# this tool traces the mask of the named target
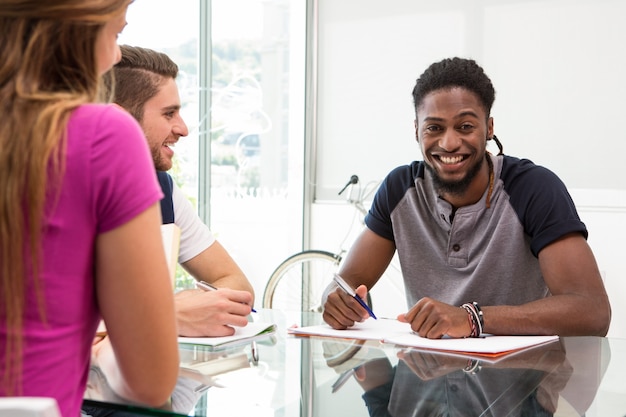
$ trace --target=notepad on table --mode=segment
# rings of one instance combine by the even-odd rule
[[[232,336],[212,337],[178,337],[178,342],[181,343],[207,346],[211,348],[224,348],[246,343],[256,340],[268,338],[276,333],[276,325],[272,323],[262,322],[250,322],[244,327],[235,327],[235,332]]]
[[[400,322],[394,319],[388,319],[374,320],[370,318],[363,322],[357,323],[351,328],[344,330],[336,330],[325,324],[298,328],[288,329],[289,333],[296,335],[323,336],[339,338],[369,340],[377,340],[383,343],[392,344],[400,346],[441,351],[457,352],[490,356],[495,356],[507,354],[527,348],[558,340],[558,336],[497,336],[489,335],[479,338],[450,338],[432,339],[424,338],[412,332],[409,324]]]

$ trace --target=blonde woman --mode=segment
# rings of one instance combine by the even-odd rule
[[[159,230],[160,218],[158,203],[162,196],[142,130],[132,117],[115,105],[96,104],[101,76],[121,58],[116,38],[125,26],[128,0],[1,0],[0,11],[0,227],[0,396],[46,396],[56,398],[63,416],[78,416],[89,369],[92,341],[100,318],[105,320],[109,340],[97,352],[99,363],[113,389],[128,399],[153,406],[163,404],[172,392],[178,372],[178,354],[172,290]]]

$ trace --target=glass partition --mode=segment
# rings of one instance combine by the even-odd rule
[[[273,269],[289,254],[300,250],[302,243],[302,199],[304,136],[304,95],[305,3],[293,0],[178,0],[175,7],[166,0],[137,0],[129,7],[127,28],[120,37],[120,43],[151,48],[168,54],[180,67],[178,82],[183,107],[182,114],[189,128],[189,135],[176,145],[174,166],[170,172],[181,188],[199,210],[200,215],[247,275],[260,299],[266,282]],[[183,288],[192,284],[180,266],[177,272],[177,288]]]

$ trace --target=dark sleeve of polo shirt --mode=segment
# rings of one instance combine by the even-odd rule
[[[375,196],[369,211],[365,218],[365,223],[370,230],[388,240],[395,241],[394,236],[391,218],[391,214],[397,205],[402,199],[408,190],[415,186],[415,178],[420,175],[423,176],[423,168],[418,160],[408,165],[401,166],[396,168],[388,174],[381,184]]]
[[[505,157],[501,177],[504,183],[504,188],[510,199],[510,203],[517,215],[524,228],[525,233],[531,238],[531,251],[536,256],[546,246],[563,236],[570,233],[581,233],[586,240],[588,233],[586,227],[579,217],[574,203],[564,183],[551,171],[528,160],[509,157]]]
[[[162,190],[164,196],[162,200],[160,200],[160,204],[162,220],[162,224],[174,223],[175,219],[173,203],[173,180],[171,176],[166,172],[161,171],[157,171],[157,177]]]

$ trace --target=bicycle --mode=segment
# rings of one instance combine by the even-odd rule
[[[353,218],[349,229],[341,243],[338,251],[334,252],[317,249],[304,250],[288,257],[273,271],[265,287],[262,304],[264,308],[269,308],[308,312],[322,312],[322,306],[321,302],[323,293],[337,271],[342,260],[347,250],[345,246],[347,240],[350,236],[355,223]],[[358,176],[354,174],[338,194],[340,195],[349,188],[347,202],[355,208],[355,216],[360,216],[360,224],[364,226],[364,218],[367,213],[364,202],[379,185],[377,181],[371,182],[361,189]],[[394,270],[394,275],[402,277],[395,256],[387,271]],[[391,281],[401,293],[404,293],[403,284]],[[368,291],[366,302],[372,307],[372,297]],[[294,294],[301,294],[300,298],[294,296]],[[353,194],[357,195],[353,199]]]

